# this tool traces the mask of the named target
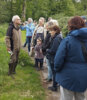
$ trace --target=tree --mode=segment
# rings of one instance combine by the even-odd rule
[[[26,18],[26,0],[23,0],[23,6],[22,17],[23,22]]]

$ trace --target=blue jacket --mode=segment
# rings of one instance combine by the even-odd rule
[[[23,30],[25,29],[26,31],[26,37],[32,37],[35,27],[33,23],[29,23],[31,24],[27,24],[26,26],[22,26],[20,27],[22,31]]]
[[[84,42],[87,49],[87,28],[82,28],[80,29],[71,31],[69,35],[63,40],[62,41],[57,51],[54,62],[54,66],[56,73],[56,80],[62,87],[75,92],[84,92],[86,90],[87,86],[87,63],[84,58],[82,51],[81,44],[79,40],[85,41]]]
[[[56,35],[52,38],[51,36],[50,41],[50,47],[51,48],[47,49],[47,55],[46,56],[49,60],[51,64],[54,64],[54,59],[57,49],[59,46],[62,39],[62,36],[59,34],[54,34]]]

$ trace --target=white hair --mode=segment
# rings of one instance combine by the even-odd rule
[[[45,18],[44,17],[40,17],[39,20],[39,21],[43,20],[41,21],[45,21]]]
[[[21,18],[17,15],[15,15],[12,17],[12,21],[13,23],[16,19],[20,19]]]
[[[58,21],[53,19],[51,19],[50,22],[51,22],[55,25],[59,26]]]
[[[55,25],[59,26],[58,21],[53,19],[51,20],[47,23],[47,24],[49,28]]]
[[[30,19],[32,23],[33,21],[33,19],[32,18],[28,18],[29,21]]]

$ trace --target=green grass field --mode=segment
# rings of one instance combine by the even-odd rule
[[[10,56],[6,50],[6,48],[4,40],[4,36],[1,36],[0,41],[0,100],[45,100],[45,93],[44,89],[41,84],[40,77],[39,73],[32,67],[34,64],[32,60],[30,59],[28,55],[25,51],[21,50],[19,59],[19,63],[16,70],[17,70],[17,74],[15,75],[15,79],[13,79],[9,76],[7,75],[8,69],[8,64]],[[24,43],[25,40],[25,32],[22,32],[22,39]]]

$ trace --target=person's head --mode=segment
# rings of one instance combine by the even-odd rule
[[[28,23],[32,23],[33,21],[33,19],[32,18],[28,18]]]
[[[81,17],[84,21],[85,23],[86,21],[86,16],[81,16]]]
[[[55,25],[58,26],[59,26],[58,21],[56,20],[50,20],[47,24],[47,30],[51,29],[49,28]]]
[[[34,25],[36,26],[37,25],[37,21],[34,20]]]
[[[56,25],[53,26],[49,28],[49,29],[51,36],[54,36],[56,34],[60,34],[60,28]]]
[[[49,17],[48,20],[48,22],[52,20],[52,17]]]
[[[37,45],[43,44],[42,43],[42,42],[41,38],[38,38],[37,41]]]
[[[68,28],[70,31],[78,29],[85,27],[85,23],[83,19],[79,16],[76,16],[72,18],[68,21]]]
[[[39,21],[39,25],[41,26],[45,25],[44,24],[45,19],[42,17],[40,17]]]
[[[16,15],[12,17],[12,22],[17,25],[20,25],[21,24],[21,20],[19,16],[17,15]]]

